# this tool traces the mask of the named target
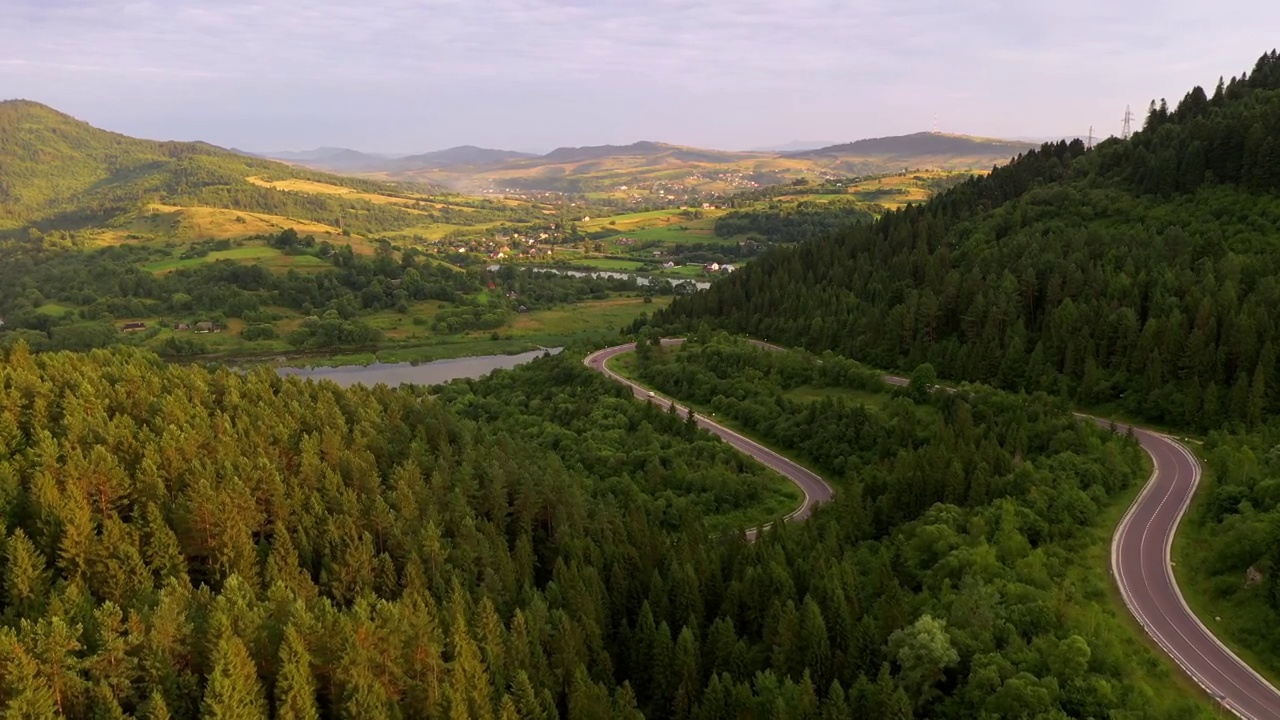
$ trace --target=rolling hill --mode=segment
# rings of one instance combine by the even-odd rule
[[[388,164],[394,169],[416,169],[478,167],[495,165],[507,161],[536,157],[532,154],[512,151],[483,148],[467,145],[442,150],[399,158]]]
[[[41,104],[20,100],[0,102],[0,232],[14,233],[31,227],[42,232],[118,228],[127,234],[140,231],[139,223],[155,211],[220,215],[223,221],[248,223],[247,213],[279,219],[269,224],[309,223],[331,228],[335,234],[345,230],[363,233],[399,229],[423,222],[419,202],[431,188],[422,185],[392,184],[351,177],[329,175],[196,142],[163,142],[137,139],[99,129]],[[331,188],[332,192],[298,192],[280,185],[291,180]]]
[[[787,154],[791,157],[802,158],[862,158],[885,157],[918,158],[964,158],[982,155],[993,155],[1009,158],[1038,146],[1039,143],[1011,141],[929,132],[918,132],[913,134],[866,139]]]
[[[379,167],[359,174],[386,180],[410,180],[441,185],[466,192],[566,193],[618,198],[722,196],[766,186],[786,183],[802,177],[826,179],[898,172],[906,169],[987,170],[1035,147],[1036,143],[928,133],[916,133],[796,151],[723,151],[644,141],[630,144],[559,148],[540,156],[467,147],[370,164]],[[321,160],[290,159],[306,166],[359,173]]]

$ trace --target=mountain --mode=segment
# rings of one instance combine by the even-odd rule
[[[394,157],[362,152],[344,148],[323,147],[306,151],[280,151],[261,153],[262,157],[324,170],[347,173],[378,172],[389,168]]]
[[[928,132],[918,132],[913,134],[866,139],[788,154],[790,157],[803,158],[837,157],[841,158],[902,157],[933,157],[937,156],[960,157],[989,156],[1007,160],[1038,145],[1038,143],[1021,142]]]
[[[1250,72],[1209,94],[1195,87],[1175,109],[1156,106],[1132,140],[1106,139],[1089,152],[1080,140],[1044,146],[985,176],[972,179],[922,205],[886,214],[880,221],[762,258],[695,297],[679,300],[655,321],[673,327],[695,327],[702,321],[816,351],[830,349],[884,368],[908,369],[929,361],[943,377],[1064,395],[1085,406],[1111,405],[1135,418],[1205,431],[1229,422],[1254,425],[1280,411],[1280,329],[1273,312],[1280,304],[1280,181],[1280,60],[1271,52]],[[918,134],[909,137],[913,151],[928,152],[934,143],[956,151],[967,141]],[[857,152],[893,151],[903,138],[865,142]]]
[[[664,158],[684,162],[728,163],[740,160],[743,154],[724,151],[707,150],[647,141],[643,141],[623,146],[608,145],[581,147],[564,147],[556,149],[534,160],[537,165],[575,163],[600,160],[611,158]]]
[[[380,173],[379,177],[424,181],[466,191],[496,191],[662,195],[666,200],[681,192],[690,196],[724,195],[765,186],[783,184],[801,178],[834,178],[901,172],[904,168],[985,171],[1031,148],[1033,144],[919,133],[899,138],[885,138],[792,153],[772,152],[738,152],[688,147],[650,141],[629,144],[558,148],[544,155],[509,159],[487,165],[422,168],[401,167]]]
[[[252,226],[238,211],[323,224],[336,232],[338,224],[357,231],[403,227],[422,222],[405,206],[414,202],[405,195],[416,188],[320,173],[197,142],[163,142],[137,139],[102,130],[40,104],[24,100],[0,101],[0,233],[29,227],[75,231],[114,225],[122,227],[157,213],[172,214],[195,208],[224,213],[219,219]],[[309,183],[322,192],[295,192]],[[362,194],[393,193],[379,199]]]
[[[399,170],[475,167],[481,167],[494,165],[507,161],[538,157],[534,154],[503,150],[482,148],[470,145],[463,145],[443,150],[397,158],[390,166]]]

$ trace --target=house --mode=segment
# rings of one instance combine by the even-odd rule
[[[519,314],[520,313],[527,313],[529,310],[526,306],[522,305],[520,305],[518,309]]]
[[[664,263],[662,267],[665,269],[672,269],[675,267],[675,263],[672,261],[668,261]]]
[[[197,322],[195,328],[197,333],[202,333],[219,332],[221,328],[215,323],[207,321]]]
[[[720,271],[726,273],[731,273],[737,269],[734,265],[728,264],[721,266]]]
[[[515,299],[519,296],[518,295],[515,291],[510,291],[505,295],[509,299]]]
[[[143,322],[130,322],[124,324],[121,329],[125,332],[133,332],[143,330],[148,326]]]
[[[191,329],[190,325],[186,323],[178,323],[173,326],[174,331],[187,331]]]
[[[718,263],[714,262],[703,265],[703,271],[709,273],[715,273],[720,271],[721,267]]]

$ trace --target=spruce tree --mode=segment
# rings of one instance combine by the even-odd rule
[[[316,701],[316,690],[310,654],[300,633],[294,625],[289,625],[285,630],[280,652],[275,688],[275,717],[279,720],[317,720],[319,713]]]
[[[229,630],[223,630],[216,644],[212,661],[212,669],[205,689],[201,712],[203,717],[218,720],[248,720],[265,719],[268,715],[266,703],[254,664],[243,642]]]

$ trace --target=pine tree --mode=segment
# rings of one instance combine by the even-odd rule
[[[279,668],[275,688],[275,717],[279,720],[317,720],[319,713],[316,701],[316,690],[310,654],[300,633],[294,625],[289,625],[285,630],[283,641],[280,648]]]
[[[139,718],[142,720],[171,720],[171,715],[162,693],[161,694],[158,689],[153,691],[151,695],[139,710]]]
[[[89,704],[86,696],[89,689],[82,677],[84,662],[78,655],[83,646],[80,641],[81,629],[79,625],[69,625],[56,615],[51,618],[43,618],[34,625],[24,624],[24,640],[37,664],[40,674],[47,682],[53,693],[54,701],[59,713],[63,715],[79,715]]]
[[[132,706],[135,702],[134,694],[138,676],[138,661],[137,656],[141,641],[124,622],[120,608],[109,602],[97,608],[94,614],[94,633],[97,650],[87,663],[88,675],[96,684],[108,687],[118,702],[124,706]]]
[[[127,717],[115,695],[113,690],[104,683],[96,683],[89,694],[90,717],[94,720],[123,720]]]
[[[36,661],[26,651],[9,628],[0,628],[0,696],[5,702],[4,720],[49,720],[61,716],[54,694],[48,683],[40,674]]]
[[[253,720],[257,718],[267,718],[268,714],[263,692],[252,660],[242,641],[228,630],[223,630],[215,648],[212,660],[212,668],[204,694],[201,713],[203,717],[219,720]]]
[[[690,628],[686,626],[682,630],[676,642],[672,667],[672,678],[671,683],[674,689],[672,716],[678,720],[685,720],[691,716],[696,706],[698,693],[703,688],[699,670],[699,652],[697,640]]]
[[[5,591],[7,603],[7,613],[12,617],[37,617],[42,614],[48,591],[48,578],[44,560],[21,528],[17,528],[5,541],[6,562],[4,572]]]

